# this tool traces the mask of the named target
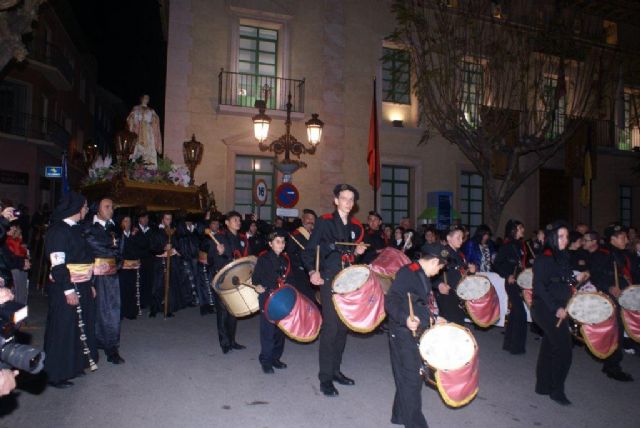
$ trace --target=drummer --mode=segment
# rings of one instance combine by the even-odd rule
[[[523,271],[526,265],[527,255],[523,239],[525,232],[524,224],[517,220],[510,219],[505,225],[505,242],[500,247],[494,262],[494,271],[504,279],[510,307],[509,317],[506,325],[503,345],[503,349],[515,355],[524,354],[527,334],[527,318],[525,304],[519,287],[516,281],[517,276]]]
[[[252,277],[252,283],[257,285],[256,290],[259,294],[259,301],[261,312],[265,310],[265,302],[271,292],[284,284],[291,269],[289,259],[283,251],[285,247],[286,232],[281,229],[276,229],[268,235],[268,245],[270,249],[258,258]],[[284,369],[288,366],[280,360],[284,349],[285,335],[273,322],[269,322],[264,315],[260,317],[260,337],[261,351],[258,359],[265,374],[273,374],[275,369]]]
[[[382,217],[377,211],[369,211],[367,219],[367,226],[364,238],[365,243],[369,244],[369,246],[363,255],[360,262],[363,264],[370,264],[377,256],[380,250],[384,249],[387,245],[387,243],[383,233],[380,229],[382,222]]]
[[[434,255],[424,255],[418,261],[402,267],[397,273],[393,284],[385,298],[385,309],[388,317],[390,358],[396,389],[392,411],[391,423],[413,427],[427,427],[427,423],[422,412],[422,401],[421,397],[422,381],[419,373],[422,363],[416,342],[416,331],[429,328],[431,315],[428,304],[431,287],[429,278],[437,274],[445,265],[445,259]],[[415,318],[411,319],[408,299],[408,293],[410,293]]]
[[[338,396],[338,391],[332,382],[335,381],[342,385],[354,385],[354,380],[347,377],[340,370],[348,329],[338,316],[332,302],[332,281],[341,270],[355,263],[356,257],[362,255],[366,249],[366,245],[340,245],[335,242],[362,243],[364,232],[362,224],[350,214],[359,197],[358,191],[350,184],[340,184],[335,187],[333,192],[336,209],[333,213],[323,214],[317,221],[303,255],[303,262],[309,274],[311,283],[320,287],[322,301],[330,303],[322,305],[322,327],[320,335],[319,354],[320,367],[319,371],[320,389],[325,396]],[[320,247],[319,270],[316,270],[316,247]]]
[[[216,239],[219,243],[216,247],[216,253],[214,259],[214,268],[216,272],[228,264],[239,258],[248,256],[249,247],[246,237],[239,232],[241,227],[241,215],[236,211],[231,211],[225,215],[225,221],[226,229],[221,229],[215,235]],[[216,308],[218,335],[220,346],[225,355],[232,349],[239,350],[245,349],[245,346],[238,344],[235,339],[237,320],[233,315],[229,313],[222,300],[218,298],[216,301]]]
[[[312,289],[308,274],[305,269],[302,260],[302,254],[315,224],[318,215],[312,209],[304,209],[301,219],[301,226],[291,232],[288,238],[285,250],[290,259],[291,263],[292,272],[290,281],[295,288],[301,293],[307,297],[312,301],[315,301],[315,291]]]
[[[572,341],[568,323],[566,306],[572,294],[571,285],[573,278],[573,273],[571,269],[569,255],[567,251],[569,230],[564,223],[558,222],[547,226],[545,233],[545,250],[542,255],[536,258],[533,267],[533,295],[532,316],[534,320],[544,331],[539,353],[536,371],[536,380],[535,393],[542,395],[549,395],[552,400],[562,405],[572,404],[565,395],[564,386],[572,361]],[[578,279],[580,282],[586,274],[582,273]],[[557,324],[560,319],[561,323]]]
[[[619,224],[613,224],[605,229],[604,237],[606,245],[596,248],[594,244],[589,248],[591,252],[589,263],[591,275],[591,281],[598,290],[609,295],[616,304],[616,313],[619,331],[619,346],[612,355],[604,360],[602,371],[609,377],[617,381],[628,382],[633,380],[632,376],[622,370],[621,365],[623,354],[621,347],[623,343],[624,330],[617,302],[622,290],[628,286],[640,280],[640,276],[630,261],[626,248],[628,242],[627,229]],[[614,264],[618,275],[615,279]]]
[[[463,242],[464,230],[458,226],[452,224],[446,236],[447,245],[442,247],[438,256],[444,258],[447,262],[446,268],[443,272],[434,282],[434,290],[436,294],[436,299],[440,313],[448,321],[463,325],[465,321],[465,314],[462,308],[462,304],[455,291],[463,276],[475,273],[477,267],[473,264],[467,264],[466,260],[460,249]]]

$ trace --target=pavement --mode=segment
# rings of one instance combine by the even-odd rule
[[[237,341],[248,348],[223,355],[217,343],[215,316],[200,316],[197,307],[179,312],[170,320],[142,318],[122,321],[121,353],[127,363],[117,366],[109,364],[102,354],[97,371],[75,381],[73,388],[62,390],[46,387],[43,376],[19,375],[19,392],[0,400],[0,428],[29,427],[181,427],[244,427],[248,428],[305,427],[355,428],[392,427],[389,421],[395,388],[391,371],[386,335],[352,335],[348,339],[341,370],[356,381],[356,386],[337,386],[341,396],[329,399],[320,393],[318,379],[318,343],[301,344],[287,340],[283,360],[290,366],[271,375],[262,374],[259,362],[258,316],[238,321]],[[534,392],[535,366],[540,342],[529,333],[526,355],[513,356],[501,350],[502,329],[495,327],[485,331],[472,329],[480,348],[480,391],[475,400],[461,409],[451,409],[444,404],[435,390],[424,386],[422,395],[423,409],[430,427],[498,428],[503,427],[608,427],[640,427],[640,359],[638,355],[626,355],[622,366],[638,380],[630,383],[615,382],[601,373],[601,364],[582,347],[574,347],[573,363],[566,385],[566,393],[574,405],[565,408]],[[30,320],[26,330],[35,346],[42,346],[46,308],[40,294],[30,300]]]

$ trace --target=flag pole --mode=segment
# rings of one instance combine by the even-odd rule
[[[377,198],[378,194],[378,189],[377,185],[378,175],[377,177],[378,172],[377,163],[374,169],[374,212],[378,212],[377,204],[378,200]],[[376,126],[377,124],[377,110],[376,87],[376,76],[374,75],[373,79],[373,83],[374,101],[376,113]],[[376,147],[376,152],[379,150],[379,147]],[[377,135],[377,128],[375,131]],[[376,154],[375,159],[378,155]]]

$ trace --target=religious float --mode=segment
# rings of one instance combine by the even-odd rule
[[[184,164],[176,164],[166,157],[158,157],[157,153],[162,145],[158,118],[154,110],[147,106],[149,96],[143,95],[141,99],[141,104],[134,107],[127,119],[127,127],[116,134],[115,143],[115,162],[110,154],[103,157],[97,155],[97,145],[90,144],[84,147],[85,165],[87,169],[87,176],[83,179],[81,191],[90,200],[96,200],[105,195],[112,196],[115,207],[142,207],[149,211],[180,210],[188,212],[203,212],[210,209],[216,209],[213,194],[208,192],[206,183],[196,187],[193,180],[195,169],[202,159],[203,145],[195,139],[195,134],[190,140],[183,143]]]

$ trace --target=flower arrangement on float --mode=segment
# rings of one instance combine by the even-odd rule
[[[190,171],[186,165],[173,163],[169,158],[159,158],[158,161],[157,169],[152,169],[139,158],[134,161],[129,161],[127,165],[126,177],[131,180],[148,183],[165,184],[170,184],[185,187],[189,187],[191,179]],[[97,156],[94,162],[88,169],[88,173],[82,182],[83,186],[112,181],[116,177],[122,175],[122,167],[113,161],[111,155],[107,155],[103,157]]]

